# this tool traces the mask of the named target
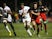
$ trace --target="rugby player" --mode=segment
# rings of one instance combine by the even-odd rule
[[[44,25],[45,33],[48,34],[47,31],[47,21],[48,23],[46,13],[49,11],[47,7],[43,6],[41,0],[39,3],[40,15],[42,19],[41,19]],[[41,24],[41,31],[42,29],[42,22]]]
[[[41,36],[39,34],[39,26],[41,22],[40,21],[40,17],[41,19],[40,14],[38,7],[38,3],[36,2],[33,3],[33,7],[34,8],[30,9],[31,17],[32,22],[34,30],[35,30],[35,26],[37,25],[37,36]]]
[[[11,14],[12,14],[10,7],[7,6],[6,3],[3,3],[3,9],[4,7],[3,12],[3,22],[5,27],[9,33],[9,37],[10,35],[11,37],[12,33],[9,28],[7,24],[8,23],[9,23],[12,29],[15,36],[16,36],[15,29],[14,31],[14,26],[12,24],[12,18]]]
[[[31,37],[32,35],[32,33],[31,33],[29,28],[32,27],[30,23],[31,23],[31,18],[28,12],[28,10],[31,8],[28,6],[24,6],[24,3],[21,3],[21,10],[19,10],[19,14],[22,15],[22,19],[24,24],[24,26],[27,32]]]

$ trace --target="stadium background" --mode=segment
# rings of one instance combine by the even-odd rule
[[[50,9],[52,9],[51,6],[52,8],[52,3],[51,5],[52,1],[52,0],[0,0],[0,4],[1,6],[3,2],[6,2],[8,6],[10,6],[12,10],[16,10],[15,9],[16,6],[18,8],[20,3],[22,3],[22,2],[26,4],[24,5],[29,5],[31,3],[35,2],[42,1],[43,5],[45,5]]]

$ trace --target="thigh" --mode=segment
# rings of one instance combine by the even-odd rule
[[[3,21],[3,23],[7,23],[7,19],[4,18]]]
[[[35,25],[36,25],[36,24],[35,20],[32,20],[32,24]]]
[[[38,16],[35,21],[38,25],[39,24],[42,22],[40,21],[41,17],[39,16]]]
[[[41,16],[41,18],[45,21],[47,18],[45,13],[42,13]]]
[[[25,23],[26,19],[23,19],[23,23]]]

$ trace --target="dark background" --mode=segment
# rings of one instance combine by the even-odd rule
[[[38,2],[40,0],[0,0],[0,6],[2,6],[5,1],[9,7],[14,11],[16,11],[15,7],[16,8],[18,9],[20,4],[20,3],[24,2],[22,3],[25,3],[25,5],[31,5],[29,4],[37,1]],[[43,5],[45,5],[50,9],[52,9],[51,6],[52,8],[52,0],[42,0]]]

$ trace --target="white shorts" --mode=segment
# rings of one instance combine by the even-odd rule
[[[23,23],[27,21],[27,22],[31,22],[31,18],[25,18],[27,19],[23,18]]]
[[[8,22],[12,22],[12,18],[10,14],[8,14],[7,22],[8,20]]]
[[[8,22],[12,22],[12,19],[7,19]]]
[[[7,23],[7,18],[3,18],[3,23]]]
[[[8,18],[10,19],[7,18],[5,18],[3,19],[3,23],[6,22],[4,23],[11,22],[12,22],[12,19]]]

